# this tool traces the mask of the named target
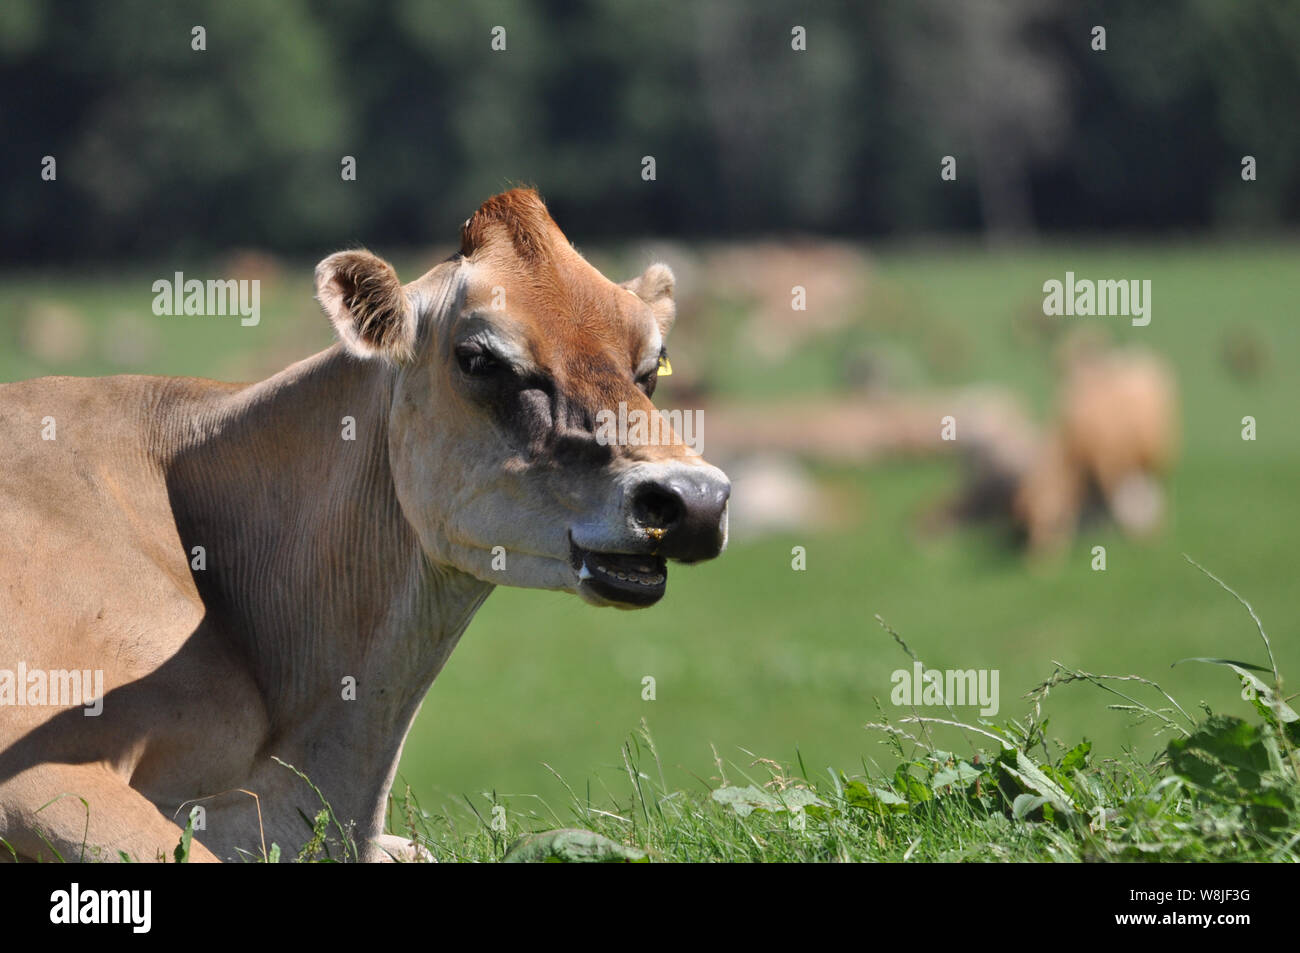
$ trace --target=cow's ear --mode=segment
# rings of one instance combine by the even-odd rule
[[[673,273],[666,264],[656,263],[649,266],[641,276],[623,283],[623,286],[637,295],[651,308],[659,327],[662,336],[667,336],[676,316],[676,307],[673,295],[675,280]]]
[[[393,267],[387,262],[365,250],[335,252],[317,265],[315,276],[317,298],[333,324],[340,339],[349,351],[360,357],[384,357],[400,363],[412,358],[416,334],[414,310]]]

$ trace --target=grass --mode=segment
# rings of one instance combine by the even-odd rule
[[[393,800],[398,823],[438,861],[668,861],[699,862],[1232,861],[1295,862],[1300,859],[1300,718],[1285,699],[1271,644],[1253,608],[1228,590],[1250,612],[1270,666],[1191,658],[1232,669],[1239,681],[1241,716],[1184,706],[1153,681],[1136,675],[1100,675],[1060,666],[1029,694],[1031,711],[1022,719],[965,724],[950,710],[942,717],[913,713],[864,726],[884,738],[886,767],[872,759],[853,773],[830,768],[811,772],[801,753],[793,765],[751,755],[745,763],[727,763],[715,753],[714,774],[683,790],[669,784],[661,755],[646,722],[621,746],[620,765],[578,789],[558,777],[566,793],[555,806],[539,796],[468,798],[459,810],[430,813],[409,789]],[[1114,709],[1138,718],[1162,745],[1152,758],[1131,748],[1102,757],[1086,738],[1069,745],[1049,740],[1046,708],[1068,686],[1088,686]],[[935,728],[961,735],[952,751],[937,742]]]

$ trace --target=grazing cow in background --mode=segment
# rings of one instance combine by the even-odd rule
[[[627,446],[597,438],[596,415],[621,405],[648,413],[674,310],[672,273],[660,264],[621,286],[606,279],[571,247],[534,191],[516,189],[490,199],[464,224],[460,253],[404,286],[390,265],[366,251],[337,252],[316,268],[317,294],[342,342],[260,383],[244,385],[161,377],[49,378],[0,386],[0,579],[0,669],[103,672],[102,713],[40,705],[0,708],[0,835],[21,858],[81,857],[153,859],[176,846],[190,804],[203,805],[207,824],[193,839],[192,859],[231,860],[273,844],[298,845],[320,805],[309,786],[275,758],[304,771],[354,835],[365,860],[411,847],[382,832],[385,805],[405,737],[422,699],[474,614],[496,584],[570,591],[595,606],[648,607],[664,595],[668,559],[690,563],[717,557],[726,543],[728,479],[678,440]]]
[[[1124,532],[1134,536],[1151,535],[1162,523],[1165,508],[1162,481],[1177,455],[1180,436],[1177,388],[1167,364],[1155,355],[1136,350],[1108,350],[1080,338],[1067,347],[1064,379],[1057,414],[1032,464],[1021,477],[1013,503],[1013,516],[1025,531],[1030,549],[1043,554],[1058,551],[1071,540],[1081,518],[1093,503],[1110,515]]]
[[[1138,349],[1112,349],[1087,332],[1073,335],[1063,344],[1060,359],[1063,380],[1054,414],[1042,427],[1034,423],[1015,394],[998,389],[910,401],[913,408],[892,414],[895,420],[917,419],[905,432],[924,430],[932,447],[943,446],[932,437],[943,407],[952,408],[963,429],[960,438],[949,445],[960,454],[965,473],[961,492],[924,512],[920,527],[927,532],[941,531],[960,523],[985,522],[1008,526],[1034,557],[1058,556],[1073,539],[1081,523],[1099,515],[1112,519],[1124,533],[1137,537],[1152,535],[1161,525],[1165,511],[1164,481],[1177,455],[1180,435],[1177,387],[1170,366],[1158,356]],[[714,431],[723,431],[723,426],[714,414]]]

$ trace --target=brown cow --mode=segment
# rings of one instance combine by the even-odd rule
[[[1059,553],[1075,534],[1081,516],[1093,497],[1126,534],[1146,537],[1160,527],[1165,512],[1162,482],[1177,456],[1180,436],[1177,386],[1167,363],[1156,355],[1139,350],[1108,350],[1081,337],[1068,346],[1063,363],[1065,374],[1057,417],[1030,467],[1023,473],[1013,503],[1013,516],[1026,532],[1030,548],[1041,554]]]
[[[0,707],[0,835],[18,856],[152,860],[175,846],[191,804],[203,805],[207,821],[192,843],[194,859],[224,860],[303,842],[320,801],[280,759],[308,775],[369,860],[404,846],[383,832],[384,807],[406,734],[424,695],[474,614],[496,584],[570,591],[595,605],[629,608],[653,605],[666,591],[666,558],[690,563],[718,556],[726,543],[728,480],[680,442],[623,446],[597,437],[596,414],[620,405],[648,412],[673,313],[673,275],[660,264],[624,285],[612,284],[572,248],[532,190],[513,190],[489,200],[464,224],[461,252],[405,286],[388,263],[363,250],[334,253],[317,267],[317,293],[342,342],[258,384],[240,385],[161,377],[51,378],[0,386],[0,580],[0,666],[28,704]],[[40,673],[102,672],[102,714],[71,706],[67,697],[37,699],[12,676],[19,669]]]

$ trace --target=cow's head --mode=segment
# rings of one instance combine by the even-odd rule
[[[534,191],[515,189],[488,200],[463,226],[461,252],[416,281],[402,286],[392,266],[365,251],[338,252],[317,266],[317,294],[348,351],[396,365],[388,449],[399,501],[430,559],[494,583],[572,591],[594,604],[641,608],[657,602],[666,590],[666,559],[692,563],[717,556],[726,545],[729,481],[664,426],[653,443],[637,428],[608,427],[612,419],[647,420],[675,311],[672,272],[659,263],[622,285],[607,280],[570,245]]]

